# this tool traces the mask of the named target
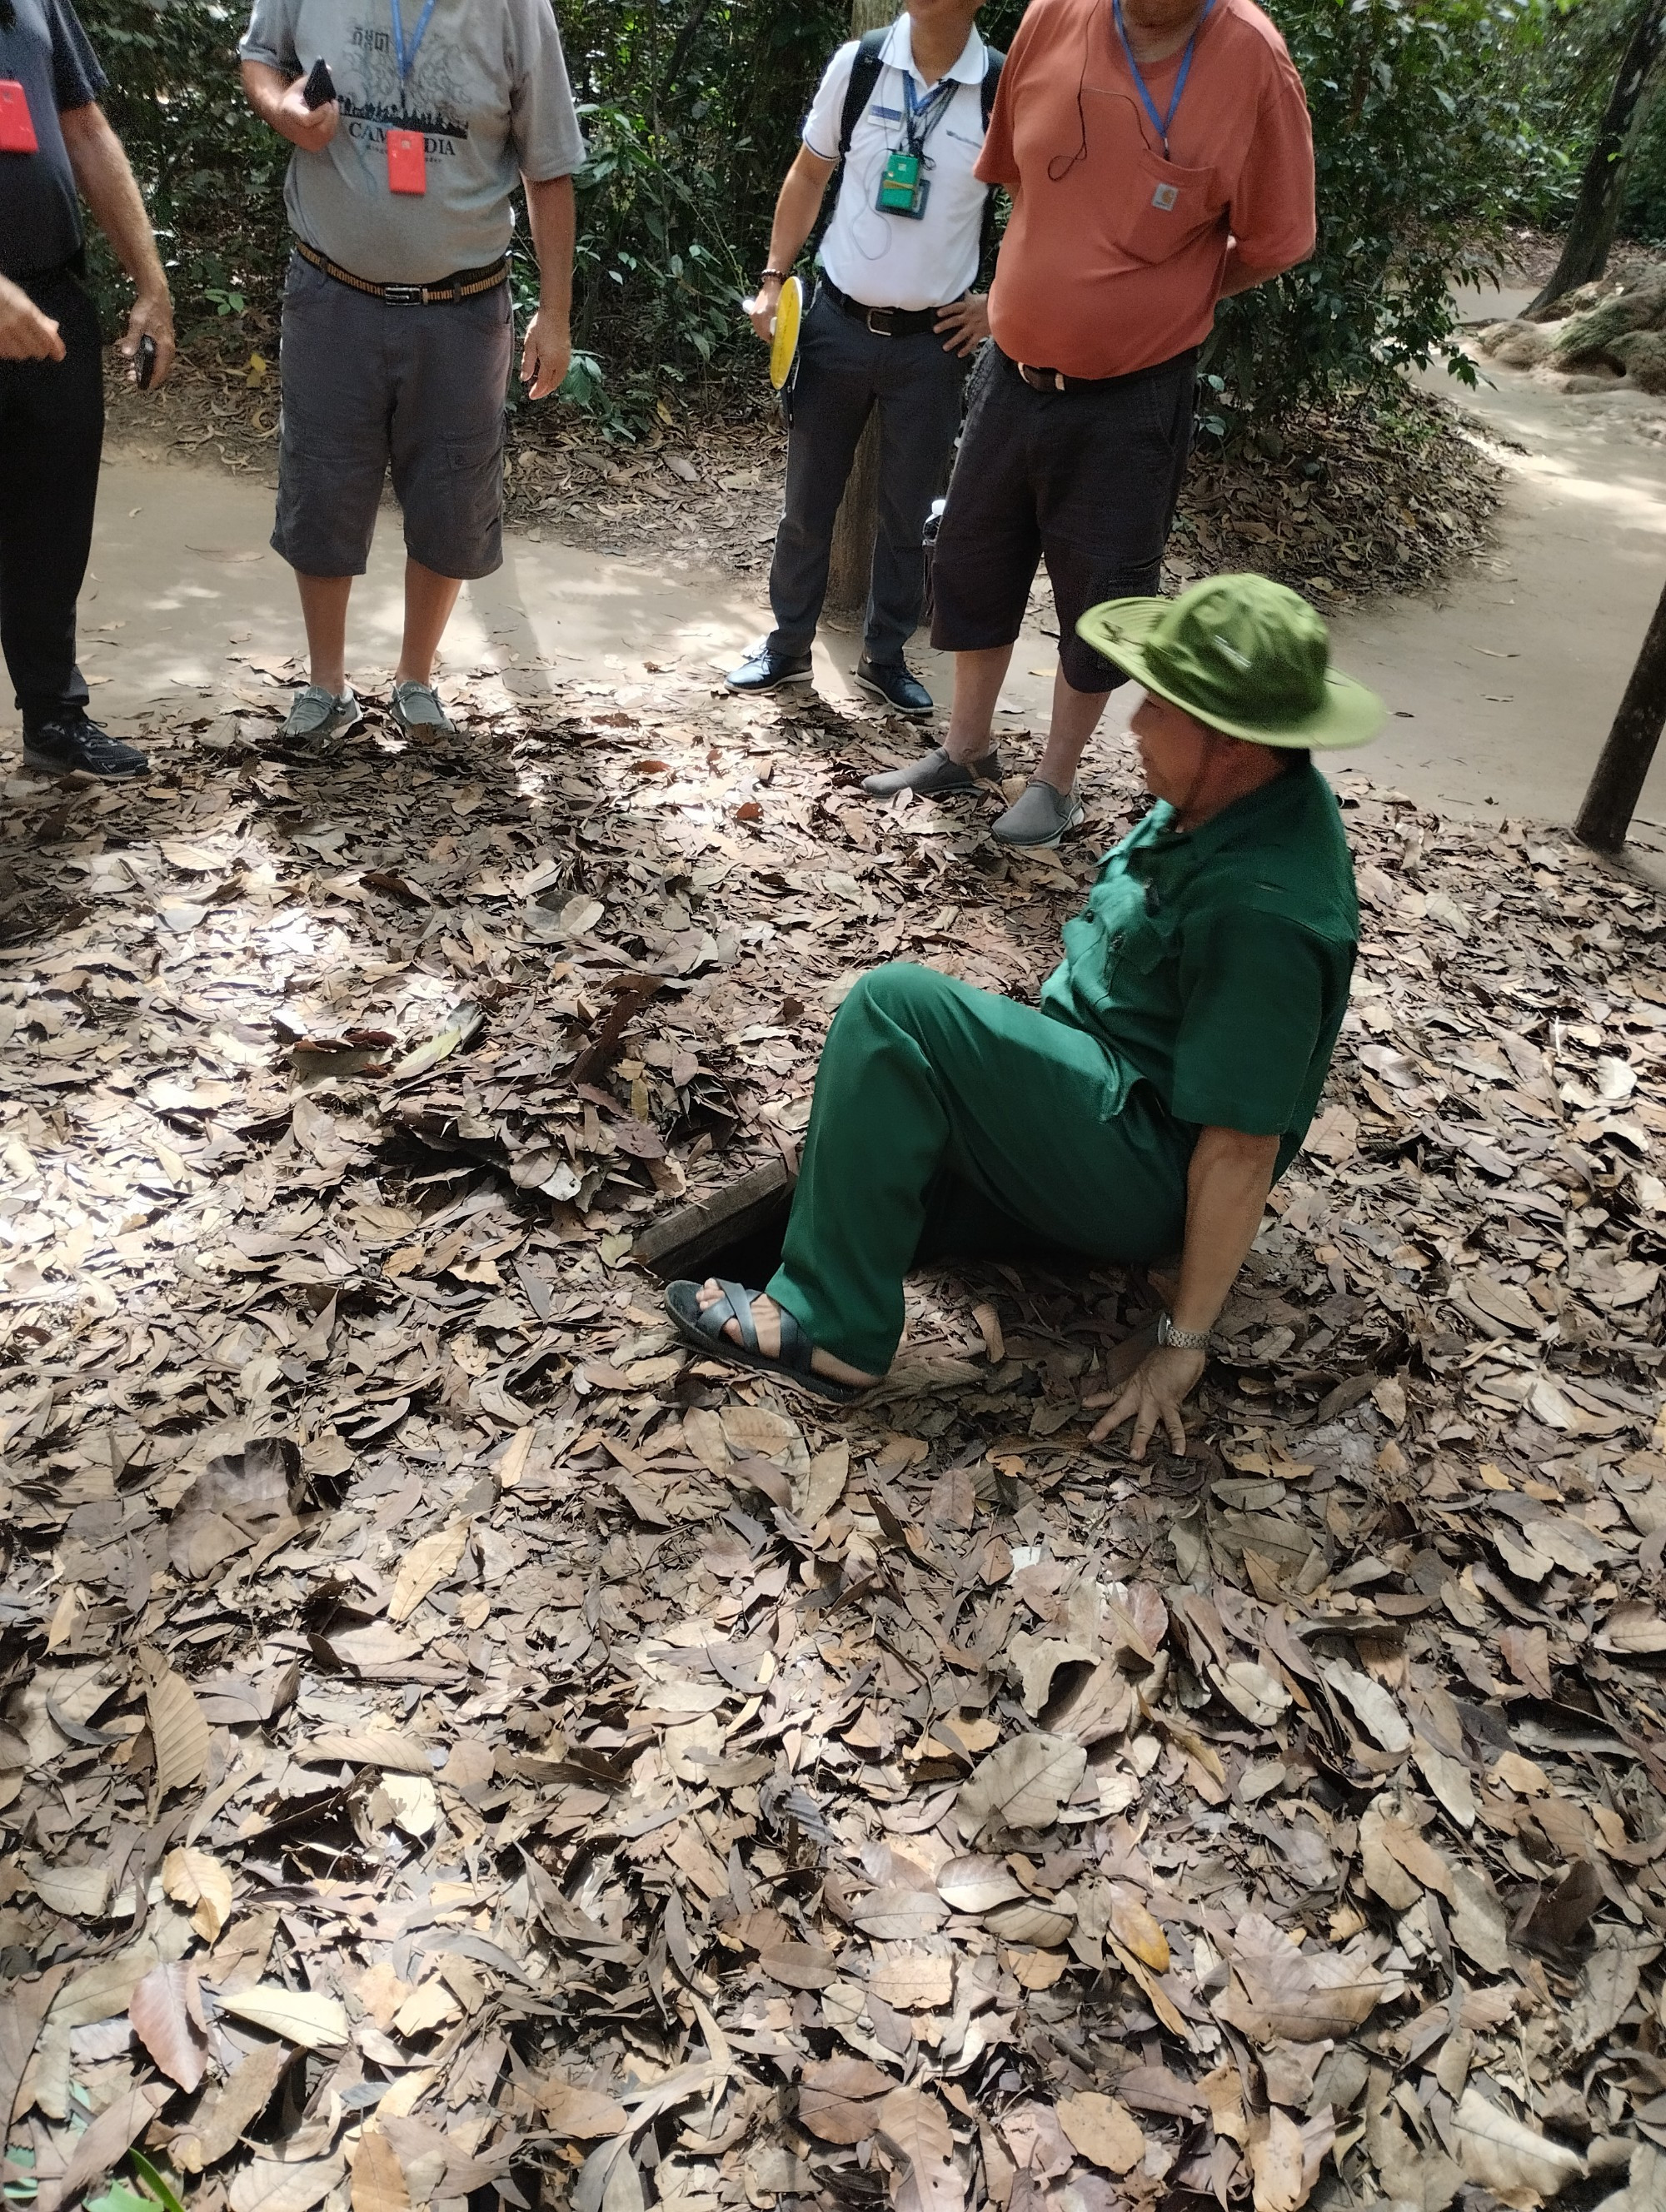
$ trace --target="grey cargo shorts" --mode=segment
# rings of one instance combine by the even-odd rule
[[[390,464],[410,556],[441,576],[466,580],[486,575],[501,567],[503,421],[512,350],[513,318],[508,283],[467,300],[416,306],[389,304],[339,283],[293,256],[285,287],[280,355],[282,413],[274,550],[302,574],[335,578],[364,574],[385,477]]]

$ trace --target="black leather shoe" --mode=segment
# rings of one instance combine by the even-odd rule
[[[725,683],[731,690],[752,696],[766,694],[791,684],[809,684],[812,680],[812,657],[807,652],[800,655],[786,655],[772,653],[765,643],[754,649],[745,660],[726,674]]]
[[[129,780],[148,775],[149,763],[143,752],[111,736],[77,709],[25,732],[23,748],[24,766],[35,771],[62,777],[80,777],[109,781]]]
[[[953,761],[939,745],[905,768],[863,778],[862,789],[870,795],[888,796],[904,790],[936,797],[976,791],[981,781],[999,781],[1000,759],[996,750],[969,768]]]
[[[864,655],[855,671],[855,681],[866,691],[885,702],[897,714],[910,719],[926,719],[936,710],[932,696],[903,662],[875,664]]]

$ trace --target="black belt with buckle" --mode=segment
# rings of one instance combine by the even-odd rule
[[[820,289],[843,313],[865,324],[872,333],[888,337],[913,335],[933,330],[943,310],[939,306],[913,311],[888,307],[873,307],[854,299],[843,292],[824,275],[820,280]]]
[[[508,273],[508,258],[505,254],[495,264],[457,272],[433,284],[380,284],[356,275],[301,240],[295,241],[295,251],[304,261],[339,283],[389,304],[406,306],[450,303],[482,295],[505,283]]]
[[[1136,371],[1104,378],[1092,379],[1068,375],[1052,368],[1034,366],[1003,356],[1025,383],[1037,392],[1078,393],[1107,391],[1158,378],[1195,363],[1199,349],[1192,348],[1166,360]]]

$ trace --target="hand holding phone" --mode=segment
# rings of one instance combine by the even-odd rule
[[[337,100],[337,93],[326,60],[321,55],[315,62],[306,81],[302,94],[306,106],[310,110],[315,110]]]
[[[137,349],[135,379],[137,388],[142,392],[150,388],[157,358],[157,347],[155,338],[147,332],[141,337]]]

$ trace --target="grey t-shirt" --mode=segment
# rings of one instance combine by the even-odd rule
[[[294,152],[284,194],[291,224],[301,240],[356,274],[381,283],[422,283],[494,262],[508,246],[513,227],[510,198],[520,172],[538,183],[577,171],[586,156],[550,0],[438,0],[402,87],[389,0],[256,0],[240,54],[290,75],[307,73],[320,56],[327,62],[341,99],[341,125],[324,152]],[[422,130],[425,138],[427,191],[419,197],[390,191],[386,142],[388,129]],[[426,0],[402,0],[407,58]]]

